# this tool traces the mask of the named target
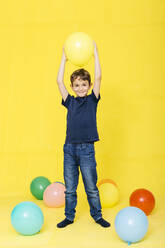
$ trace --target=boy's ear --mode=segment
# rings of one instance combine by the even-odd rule
[[[91,81],[89,88],[90,89],[92,87],[93,83]]]

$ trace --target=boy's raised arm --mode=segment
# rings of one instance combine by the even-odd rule
[[[100,92],[101,76],[101,68],[99,60],[98,52],[96,43],[94,42],[93,41],[94,45],[94,51],[95,63],[95,67],[94,82],[93,90],[94,92],[96,97],[98,98]]]
[[[66,56],[65,55],[64,49],[63,47],[63,52],[60,66],[57,77],[57,81],[59,89],[59,90],[64,101],[65,101],[68,95],[68,92],[64,84],[64,78],[65,64],[67,60]]]

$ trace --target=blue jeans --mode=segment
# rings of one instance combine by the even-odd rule
[[[76,210],[75,210],[77,203],[77,194],[76,192],[78,184],[79,174],[79,165],[82,176],[84,185],[90,207],[90,213],[93,218],[96,221],[102,217],[101,210],[101,206],[98,188],[96,187],[97,179],[96,162],[95,158],[95,154],[94,143],[82,143],[76,144],[66,143],[63,148],[64,152],[64,177],[66,189],[65,194],[65,214],[66,218],[72,221],[74,220]]]

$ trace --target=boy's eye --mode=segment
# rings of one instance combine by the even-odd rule
[[[83,86],[86,86],[86,84],[83,84]]]

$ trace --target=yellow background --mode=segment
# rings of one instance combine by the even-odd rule
[[[88,240],[75,243],[75,247],[96,247],[103,246],[108,248],[113,241],[115,247],[123,247],[124,244],[115,234],[113,221],[118,210],[128,205],[129,196],[135,189],[143,187],[152,191],[156,200],[156,207],[150,219],[151,223],[148,236],[143,242],[143,247],[165,247],[165,240],[161,236],[159,230],[161,223],[157,221],[165,217],[163,212],[165,189],[165,148],[165,120],[164,116],[165,100],[165,71],[165,0],[106,0],[98,1],[34,0],[6,0],[1,2],[0,13],[0,114],[1,118],[0,125],[0,181],[1,209],[0,217],[3,224],[0,228],[2,235],[0,239],[0,247],[7,247],[11,243],[19,247],[38,245],[46,247],[61,247],[65,247],[65,242],[73,247],[70,235],[80,237],[80,227],[86,229],[89,225],[89,233],[96,228]],[[102,71],[101,99],[98,106],[97,118],[100,141],[95,143],[98,175],[99,179],[110,178],[118,184],[120,191],[120,204],[111,210],[105,210],[105,215],[112,223],[111,232],[100,229],[92,221],[89,216],[89,211],[81,178],[78,190],[78,209],[80,208],[78,223],[63,231],[68,239],[63,239],[63,233],[56,229],[56,223],[63,218],[63,209],[49,209],[44,207],[43,203],[35,200],[30,193],[29,188],[32,178],[39,176],[46,176],[52,181],[63,181],[63,146],[66,130],[66,110],[61,104],[61,98],[56,81],[62,53],[62,48],[67,37],[72,33],[78,31],[87,32],[97,43]],[[15,205],[24,200],[32,200],[41,206],[47,219],[42,233],[33,237],[19,237],[12,228],[10,224],[10,212]],[[68,62],[66,66],[64,81],[70,94],[72,94],[69,79],[70,75],[77,67]],[[94,58],[84,68],[90,72],[93,82],[94,74]],[[96,233],[102,235],[110,235],[111,239],[102,238],[99,242],[94,239]],[[85,211],[88,215],[83,219]],[[54,222],[50,222],[55,215]],[[162,234],[165,229],[161,229]]]

